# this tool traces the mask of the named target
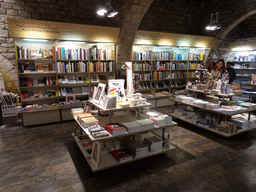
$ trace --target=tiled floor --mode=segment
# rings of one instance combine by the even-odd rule
[[[256,131],[247,132],[230,138],[226,138],[179,121],[179,126],[175,126],[168,129],[170,133],[170,140],[177,148],[167,153],[151,157],[116,167],[93,173],[87,163],[75,142],[71,134],[77,125],[75,121],[31,127],[4,127],[0,128],[0,192],[19,191],[84,191],[88,192],[95,191],[130,192],[128,191],[148,192],[152,191],[157,192],[168,191],[174,192],[191,191],[196,192],[207,191],[240,192],[256,191]],[[170,109],[168,107],[159,109],[162,112],[168,113]]]

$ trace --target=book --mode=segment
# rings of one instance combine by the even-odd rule
[[[122,162],[126,160],[129,160],[133,158],[131,152],[128,151],[128,149],[121,149],[117,150],[113,150],[112,152],[112,155],[117,161]]]
[[[106,136],[110,136],[110,133],[105,130],[102,131],[92,132],[92,136],[95,138],[106,137]]]
[[[81,90],[82,94],[89,94],[89,87],[81,87]]]
[[[105,129],[114,136],[119,135],[126,134],[126,128],[120,124],[118,123],[115,123],[111,124],[107,124],[105,125]]]
[[[31,59],[42,59],[43,55],[42,56],[42,52],[40,48],[35,48],[31,49]]]
[[[43,59],[53,59],[53,54],[52,49],[43,49]]]

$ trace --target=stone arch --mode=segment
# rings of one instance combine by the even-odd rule
[[[126,7],[128,7],[124,15],[124,18],[122,23],[121,28],[119,39],[119,43],[117,51],[118,52],[117,57],[117,61],[116,68],[117,70],[120,66],[120,65],[127,61],[131,60],[131,55],[132,47],[136,33],[141,21],[151,4],[152,4],[153,0],[134,0]]]
[[[220,31],[215,37],[213,40],[212,45],[211,43],[211,48],[207,57],[206,62],[206,66],[208,66],[213,55],[215,53],[218,58],[222,57],[222,56],[218,51],[218,47],[219,47],[221,43],[230,31],[236,27],[236,26],[249,17],[255,14],[256,13],[256,9],[250,11],[245,14],[242,14],[236,17],[238,19],[234,19],[232,23],[227,27],[223,27]]]

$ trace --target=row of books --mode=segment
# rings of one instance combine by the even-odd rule
[[[154,71],[152,74],[152,80],[151,77],[151,73],[134,73],[134,77],[132,78],[136,81],[140,81],[143,80],[147,81],[154,80],[160,80],[171,79],[188,78],[194,78],[196,77],[196,73],[194,72],[179,72],[171,73],[159,71]]]
[[[156,70],[180,70],[197,69],[201,69],[201,64],[195,63],[178,63],[164,62],[156,61],[153,66],[150,64],[144,63],[146,64],[138,63],[134,63],[133,66],[133,70],[135,71],[139,71]]]
[[[20,47],[17,45],[15,45],[16,53],[16,59],[50,59],[67,60],[114,60],[115,57],[114,50],[109,50],[97,49],[97,46],[92,48],[86,49],[82,48],[74,49],[68,49],[64,47],[61,47],[55,48],[55,46],[51,46],[53,47],[48,49],[36,48],[26,48]]]
[[[76,63],[70,62],[58,62],[56,63],[57,73],[65,73],[82,72],[112,72],[113,70],[113,63],[112,61],[102,62],[85,62],[79,61],[81,62],[74,62]]]
[[[172,87],[185,86],[186,84],[186,82],[171,82],[171,84],[168,82],[151,82],[153,83],[147,82],[139,82],[141,83],[137,83],[134,85],[135,89],[151,89],[166,88]]]
[[[35,86],[43,86],[56,85],[56,77],[48,77],[50,76],[39,79],[25,78],[20,78],[20,86],[26,86],[30,87]]]
[[[43,98],[48,97],[46,98],[52,97],[56,97],[56,91],[54,90],[48,90],[44,91],[40,90],[38,91],[22,91],[21,93],[21,97],[22,99],[35,98]]]
[[[133,75],[134,77],[132,78],[136,81],[143,80],[151,80],[151,73],[134,73]]]
[[[170,79],[169,73],[164,71],[154,71],[152,74],[152,79],[155,80],[159,80]]]
[[[87,75],[86,77],[82,76],[79,76],[75,75],[77,76],[72,75],[74,76],[68,75],[70,76],[59,76],[58,78],[58,82],[62,84],[69,84],[84,83],[89,83],[90,81],[89,77]]]
[[[29,73],[38,72],[40,73],[49,72],[47,73],[52,72],[57,72],[54,69],[54,65],[51,63],[47,64],[37,63],[36,64],[33,62],[19,62],[18,65],[18,69],[19,73]]]
[[[151,64],[145,63],[141,64],[143,63],[134,63],[133,66],[133,71],[145,71],[152,70],[152,68]]]
[[[15,44],[16,54],[16,59],[55,59],[55,46],[52,47],[52,49],[48,49],[34,48],[26,48],[20,47],[16,45]]]
[[[76,95],[82,94],[85,95],[90,93],[89,91],[89,87],[62,87],[58,89],[58,95],[61,96],[65,96],[73,94]]]
[[[171,87],[170,83],[168,82],[151,82],[153,83],[148,82],[142,83],[144,82],[140,82],[137,87],[136,85],[135,88],[136,89],[151,89],[164,88]]]
[[[56,55],[59,60],[89,60],[89,51],[90,50],[81,48],[77,49],[68,49],[64,47],[58,47],[56,51]]]
[[[191,52],[187,53],[179,53],[171,51],[158,51],[154,52],[150,51],[145,51],[147,52],[133,52],[132,55],[132,60],[203,60],[204,58],[204,54],[200,54]]]
[[[179,72],[175,73],[172,73],[171,76],[172,79],[176,79],[187,78],[195,78],[196,77],[196,73],[194,72]]]

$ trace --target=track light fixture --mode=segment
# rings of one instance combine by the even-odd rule
[[[103,16],[107,15],[107,17],[113,17],[117,15],[118,13],[111,5],[111,0],[107,0],[105,5],[106,6],[102,8],[97,11],[97,13],[99,16]]]
[[[216,14],[211,14],[211,20],[210,24],[206,26],[206,30],[211,30],[212,31],[217,30],[221,28],[220,24],[218,22],[218,12],[214,13]],[[213,18],[215,15],[215,19]]]

